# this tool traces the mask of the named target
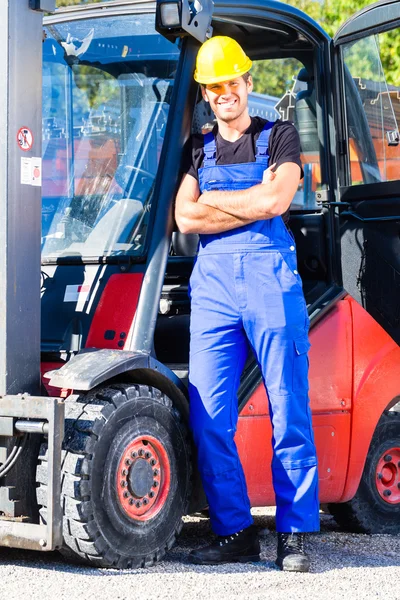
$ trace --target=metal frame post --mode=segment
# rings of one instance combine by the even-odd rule
[[[47,524],[25,522],[11,515],[0,519],[0,545],[21,548],[52,550],[62,543],[62,518],[60,500],[61,474],[61,446],[64,430],[64,405],[61,399],[35,396],[40,390],[40,287],[42,142],[42,51],[43,33],[42,22],[43,10],[54,10],[55,0],[0,0],[0,21],[3,25],[0,40],[0,307],[0,437],[2,450],[7,449],[7,440],[21,434],[48,434]],[[10,489],[4,483],[4,473],[0,489]],[[1,458],[3,464],[6,455],[3,451]]]
[[[27,392],[33,394],[40,392],[40,255],[41,223],[41,154],[42,120],[42,12],[31,9],[29,0],[0,0],[0,21],[2,25],[2,35],[0,39],[0,157],[0,395]]]

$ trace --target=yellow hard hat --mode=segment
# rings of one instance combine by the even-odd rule
[[[216,36],[206,41],[201,47],[197,55],[196,68],[194,76],[195,81],[204,85],[217,83],[230,80],[241,76],[248,72],[252,66],[252,62],[238,43],[234,39],[224,36]]]

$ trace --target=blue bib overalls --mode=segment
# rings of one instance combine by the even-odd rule
[[[319,530],[318,478],[316,454],[312,429],[308,395],[308,315],[297,265],[294,241],[280,216],[272,219],[260,221],[221,234],[200,236],[199,252],[190,281],[191,305],[189,385],[190,399],[190,422],[198,453],[198,464],[209,505],[212,527],[217,535],[230,535],[250,525],[252,521],[245,479],[234,440],[238,417],[237,391],[250,344],[257,358],[268,395],[273,429],[273,449],[272,472],[277,507],[276,526],[278,532],[303,532]],[[260,135],[257,144],[256,163],[216,166],[216,143],[213,134],[206,135],[204,167],[199,170],[200,192],[215,190],[242,190],[262,182],[263,173],[268,166],[268,140],[273,123],[268,123]]]

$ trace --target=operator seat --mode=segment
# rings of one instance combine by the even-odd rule
[[[196,105],[194,110],[192,122],[192,133],[197,134],[204,133],[205,128],[208,132],[215,125],[216,121],[215,116],[213,112],[210,107],[210,104],[203,99],[201,99]]]
[[[172,235],[172,251],[174,256],[192,257],[196,256],[199,242],[199,235],[194,233],[190,234],[184,234],[179,231],[175,231]]]
[[[302,68],[299,72],[297,79],[300,82],[305,82],[308,88],[297,93],[295,102],[294,119],[294,124],[300,136],[301,150],[303,154],[315,154],[319,152],[319,144],[317,126],[316,105],[316,101],[314,81],[314,77],[306,68]]]

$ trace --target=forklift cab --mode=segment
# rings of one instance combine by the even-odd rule
[[[96,284],[100,263],[111,277],[124,265],[128,271],[144,274],[154,259],[159,236],[169,253],[154,268],[160,270],[167,261],[163,289],[144,284],[138,306],[131,307],[130,321],[141,310],[148,318],[124,323],[124,338],[104,339],[103,346],[150,352],[163,363],[187,364],[188,344],[187,320],[190,308],[186,292],[197,239],[174,232],[171,244],[170,206],[179,182],[182,150],[190,133],[200,132],[213,121],[192,78],[198,41],[179,27],[162,27],[162,2],[158,4],[158,34],[154,27],[154,6],[149,2],[142,7],[104,7],[100,16],[97,10],[69,9],[47,18],[43,74],[43,157],[42,254],[44,266],[42,347],[51,359],[76,352],[89,345],[95,308],[107,277]],[[305,176],[293,202],[290,225],[297,242],[299,269],[312,318],[340,295],[344,277],[345,289],[370,308],[379,322],[397,336],[395,301],[381,301],[379,289],[388,285],[369,276],[366,262],[376,261],[375,244],[384,255],[387,275],[397,273],[396,255],[386,233],[391,227],[387,212],[397,213],[395,194],[399,151],[398,116],[399,111],[398,88],[387,83],[379,51],[379,36],[388,36],[396,24],[384,22],[385,3],[361,13],[344,26],[333,41],[313,22],[295,9],[273,3],[254,9],[236,6],[233,18],[223,2],[215,6],[212,25],[214,35],[230,35],[240,42],[253,61],[254,94],[249,98],[250,113],[293,121],[299,131]],[[59,280],[56,304],[62,299],[63,311],[55,310],[54,285],[49,286],[47,271]],[[359,239],[367,226],[375,238],[360,249]],[[368,18],[375,24],[382,19],[381,33],[370,29]],[[77,312],[78,299],[93,308]],[[168,186],[163,174],[168,167]],[[167,164],[173,155],[174,169]],[[152,309],[140,306],[151,301]],[[112,322],[105,331],[115,331]],[[161,304],[155,300],[160,291]],[[152,331],[139,333],[148,326]]]
[[[182,514],[205,506],[197,477],[189,491],[190,453],[182,449],[184,437],[170,406],[188,420],[187,388],[190,308],[187,288],[196,253],[196,239],[175,232],[172,207],[182,174],[180,165],[189,134],[207,129],[213,120],[192,77],[199,44],[212,34],[235,37],[253,61],[254,94],[250,97],[250,114],[293,121],[299,131],[305,175],[292,204],[290,227],[297,242],[298,264],[311,321],[311,401],[321,473],[321,502],[346,507],[356,494],[373,435],[382,414],[398,402],[400,379],[394,366],[375,375],[374,402],[365,400],[367,375],[390,354],[390,365],[398,364],[400,336],[400,245],[399,236],[400,86],[391,80],[386,58],[381,55],[380,38],[399,36],[400,8],[395,0],[384,0],[363,10],[343,25],[333,40],[303,12],[275,0],[255,0],[251,3],[228,0],[189,2],[122,1],[67,8],[45,18],[43,85],[42,324],[42,369],[48,392],[71,398],[65,452],[75,460],[68,493],[74,503],[75,517],[66,517],[64,543],[84,560],[119,567],[154,563],[174,541]],[[238,441],[253,507],[274,504],[266,440],[271,436],[266,395],[256,363],[250,356],[238,393],[240,415]],[[153,415],[163,414],[173,430],[178,450],[152,433],[118,434],[115,413],[127,409],[125,420],[141,406],[157,405]],[[398,531],[400,471],[391,455],[388,468],[377,491],[389,531]],[[130,494],[137,455],[159,464],[153,490],[142,494],[150,472]],[[91,502],[96,528],[85,528],[87,502]],[[167,483],[175,476],[178,482],[170,499]],[[80,464],[92,474],[90,486]],[[105,443],[107,450],[93,450],[93,445]],[[40,458],[40,470],[47,468],[45,456]],[[256,464],[247,457],[250,443]],[[144,537],[142,527],[148,527],[152,534]],[[379,453],[377,466],[386,463]],[[380,453],[388,457],[391,446]],[[368,344],[361,339],[370,332]]]

